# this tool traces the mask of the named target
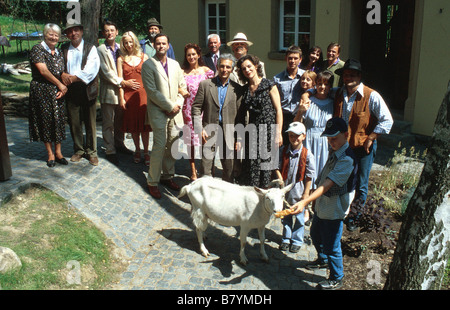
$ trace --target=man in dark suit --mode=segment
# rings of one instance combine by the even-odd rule
[[[221,43],[220,36],[217,34],[210,34],[208,37],[208,46],[209,52],[203,56],[204,63],[212,70],[213,70],[215,74],[217,70],[217,65],[220,54],[219,47],[220,49]]]
[[[222,54],[218,61],[216,77],[201,82],[194,102],[192,106],[192,114],[194,125],[194,130],[201,134],[203,145],[200,172],[201,175],[212,175],[212,170],[214,166],[214,156],[218,148],[223,169],[222,179],[229,182],[233,182],[236,175],[235,154],[236,147],[235,130],[235,124],[242,123],[245,116],[241,102],[243,91],[242,86],[230,80],[230,75],[234,67],[236,60],[231,54]]]

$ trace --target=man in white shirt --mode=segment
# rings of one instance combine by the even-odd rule
[[[85,156],[93,166],[98,166],[96,131],[96,102],[98,90],[98,82],[97,77],[99,70],[100,62],[97,50],[94,45],[83,40],[83,26],[80,24],[68,24],[64,32],[71,43],[66,43],[61,47],[64,57],[66,65],[66,72],[62,74],[63,83],[68,87],[66,98],[68,117],[71,134],[74,145],[74,155],[69,159],[73,162],[78,162]],[[82,123],[84,123],[86,138],[83,140],[83,132]]]

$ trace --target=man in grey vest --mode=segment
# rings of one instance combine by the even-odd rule
[[[93,166],[98,166],[96,131],[96,102],[98,90],[98,81],[97,77],[99,70],[100,62],[96,47],[94,45],[83,40],[83,26],[80,24],[68,24],[64,31],[70,42],[63,44],[61,48],[65,59],[66,69],[62,76],[63,83],[69,88],[66,97],[67,110],[70,130],[74,145],[74,155],[69,159],[73,162],[78,162],[85,156]],[[84,124],[86,135],[84,140],[83,133],[82,122]]]

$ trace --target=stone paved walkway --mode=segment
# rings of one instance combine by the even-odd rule
[[[58,165],[51,169],[46,166],[46,154],[43,144],[29,141],[27,119],[8,116],[5,118],[13,176],[8,180],[0,183],[0,205],[32,184],[39,184],[59,194],[94,223],[122,250],[129,261],[129,265],[115,289],[154,289],[193,290],[198,289],[213,290],[270,290],[293,289],[314,289],[317,283],[326,278],[325,271],[311,272],[304,268],[305,263],[316,258],[315,249],[310,245],[304,246],[298,254],[278,251],[278,245],[281,239],[281,223],[279,219],[272,219],[266,230],[266,250],[270,260],[269,264],[262,262],[259,257],[259,241],[256,230],[249,234],[246,252],[249,262],[245,267],[238,264],[239,241],[236,228],[217,225],[208,227],[206,245],[211,255],[208,259],[200,255],[197,241],[190,215],[190,207],[187,200],[181,201],[176,198],[177,194],[162,187],[163,198],[155,201],[148,193],[146,186],[147,168],[142,164],[133,164],[131,156],[119,155],[120,165],[116,167],[104,159],[104,152],[99,151],[99,166],[95,167],[89,164],[87,160],[65,166]],[[182,159],[177,162],[176,169],[177,173],[176,180],[181,186],[189,183],[188,161]],[[63,143],[63,153],[68,159],[72,154],[72,141],[67,127],[67,139]],[[98,125],[97,132],[99,150],[102,145],[101,128]],[[126,145],[134,151],[132,139],[126,139]]]

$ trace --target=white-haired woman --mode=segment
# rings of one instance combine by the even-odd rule
[[[62,53],[57,47],[61,33],[60,27],[55,24],[50,23],[45,25],[43,33],[45,40],[33,47],[29,55],[32,72],[32,80],[30,84],[29,107],[29,124],[30,140],[43,142],[48,153],[47,164],[48,167],[55,167],[55,162],[64,165],[68,164],[61,151],[61,142],[66,138],[65,121],[65,102],[63,98],[67,91],[67,87],[62,82],[61,75],[64,71],[65,62]],[[54,143],[54,152],[52,148]]]
[[[119,102],[124,111],[122,131],[131,133],[135,147],[135,152],[133,156],[134,163],[139,163],[141,160],[140,139],[141,137],[144,149],[144,160],[146,165],[149,166],[150,158],[148,151],[150,126],[145,125],[145,119],[147,108],[147,95],[142,82],[141,71],[143,62],[148,59],[148,56],[142,52],[137,37],[133,32],[129,31],[124,33],[120,41],[121,55],[117,60],[118,75],[125,80],[134,79],[141,84],[138,89],[125,88],[127,89],[120,89]]]

